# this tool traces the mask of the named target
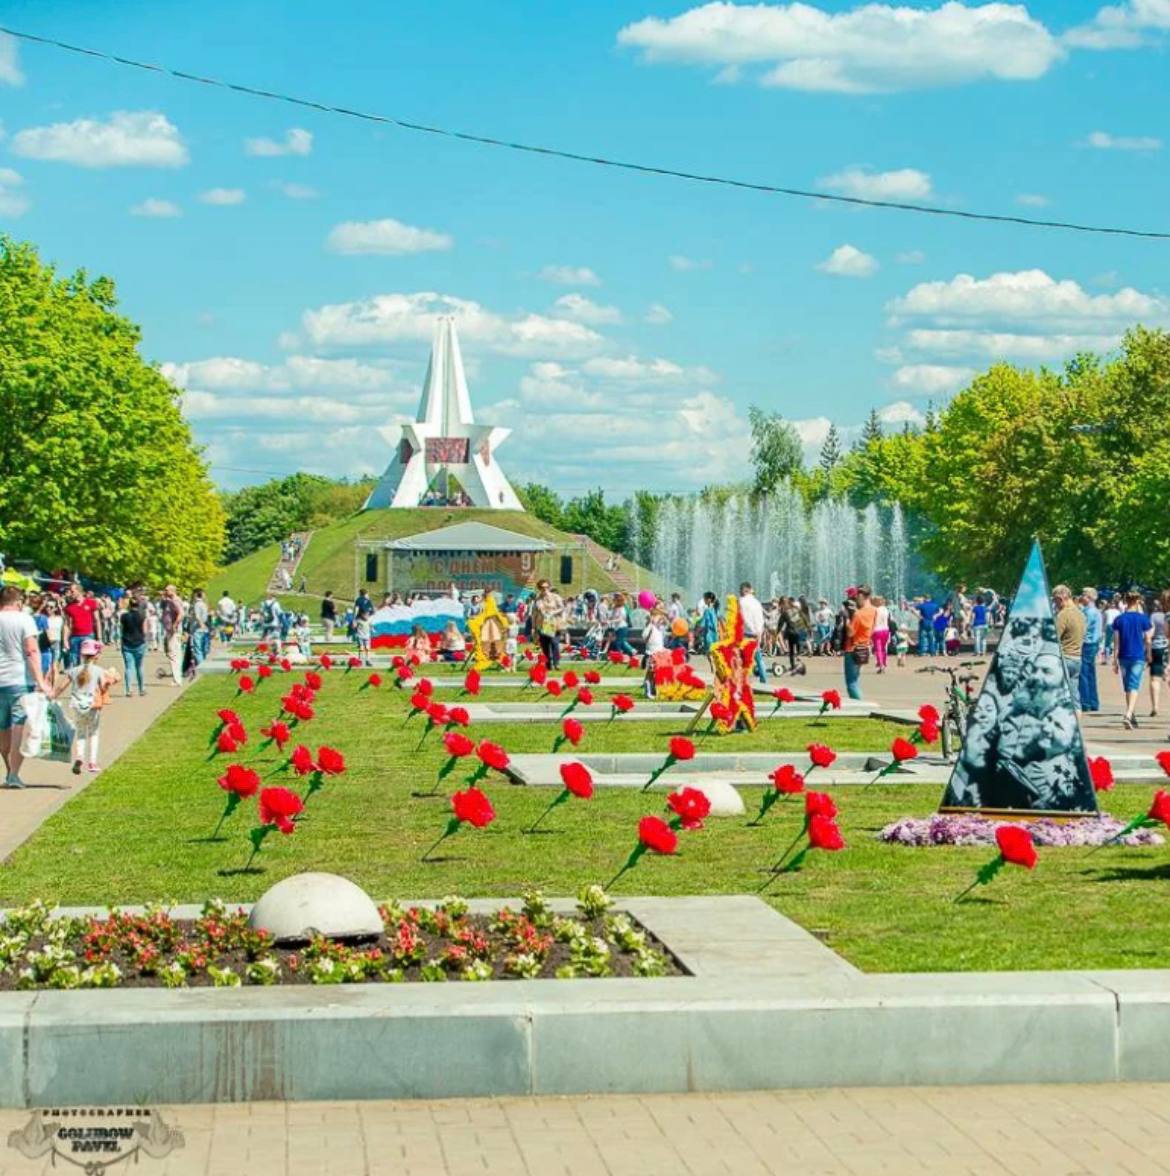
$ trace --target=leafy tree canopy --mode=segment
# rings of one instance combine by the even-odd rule
[[[783,480],[789,478],[802,469],[802,446],[798,435],[792,424],[776,413],[766,413],[754,405],[748,410],[752,439],[751,459],[755,472],[753,491],[757,494],[768,494]]]
[[[224,514],[180,408],[178,391],[138,354],[139,328],[116,311],[115,287],[109,278],[90,279],[83,270],[64,278],[42,262],[33,246],[2,237],[0,247],[0,546],[11,558],[29,560],[44,568],[68,567],[109,582],[174,582],[186,588],[204,580],[218,560],[223,542]]]

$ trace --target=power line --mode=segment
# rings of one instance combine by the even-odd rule
[[[797,198],[967,220],[1149,239],[1170,240],[1170,232],[1137,229],[943,208],[908,202],[865,198],[700,173],[609,158],[445,128],[325,103],[245,84],[197,75],[167,66],[148,63],[110,53],[0,26],[0,32],[18,39],[128,67],[321,112],[394,127],[404,130],[519,152],[612,168],[642,174]]]

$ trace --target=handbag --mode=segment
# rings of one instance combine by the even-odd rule
[[[868,644],[856,645],[852,652],[855,663],[860,666],[868,663],[870,659],[870,647]]]

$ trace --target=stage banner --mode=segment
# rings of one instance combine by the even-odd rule
[[[943,799],[941,811],[976,810],[1004,813],[1095,815],[1098,809],[1071,690],[1057,637],[1049,589],[1039,541],[1033,547],[988,674],[970,716],[960,755]]]

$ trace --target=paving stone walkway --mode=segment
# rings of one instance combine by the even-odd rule
[[[1170,1175],[1170,1085],[1112,1085],[818,1090],[767,1093],[468,1100],[433,1102],[264,1103],[160,1108],[167,1122],[183,1131],[186,1146],[161,1161],[142,1156],[133,1169],[142,1176],[488,1176],[764,1176],[778,1172],[809,1176],[910,1176],[928,1173],[944,1176],[1160,1176]],[[0,1147],[0,1176],[65,1170]],[[0,1139],[27,1123],[28,1112],[1,1111]]]

